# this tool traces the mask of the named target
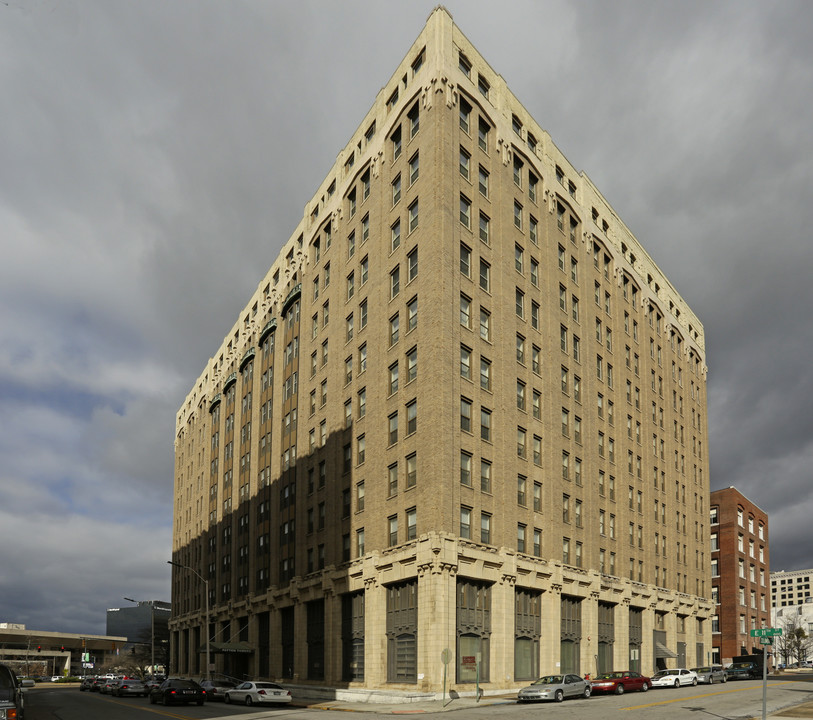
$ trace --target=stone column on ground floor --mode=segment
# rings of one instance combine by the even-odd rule
[[[280,634],[281,623],[280,612],[274,601],[268,603],[269,618],[268,659],[269,674],[271,678],[281,679],[283,677],[282,658],[282,646]]]
[[[654,645],[653,634],[655,627],[655,611],[656,605],[653,603],[648,603],[642,612],[642,634],[641,651],[641,673],[650,676],[656,672],[654,657],[655,650]]]
[[[364,579],[365,602],[364,611],[364,683],[367,688],[376,688],[384,686],[387,681],[386,593],[386,589],[373,575]]]
[[[599,592],[592,591],[581,601],[581,630],[580,653],[580,668],[582,676],[589,675],[593,678],[597,672],[598,638],[598,610]]]
[[[294,636],[296,639],[294,651],[294,671],[293,680],[296,682],[306,680],[308,676],[307,611],[307,605],[297,596],[294,603]]]
[[[491,667],[490,682],[496,687],[511,687],[514,682],[514,657],[516,610],[516,575],[512,573],[502,573],[498,582],[492,587],[491,610]]]
[[[444,650],[449,650],[449,661],[445,668],[447,689],[455,682],[456,654],[456,590],[457,564],[441,557],[420,557],[418,572],[418,689],[424,692],[442,692],[444,687]]]
[[[326,685],[337,685],[342,679],[342,644],[341,597],[335,593],[332,585],[323,587],[324,609],[324,674]]]
[[[247,617],[248,627],[248,642],[250,646],[255,651],[249,656],[248,669],[249,675],[253,678],[259,677],[259,627],[258,616],[249,604]]]
[[[624,598],[621,602],[615,605],[613,617],[614,625],[613,669],[624,670],[630,669],[630,645],[629,641],[630,617],[630,602],[629,598]]]
[[[558,583],[552,583],[548,592],[543,593],[541,600],[542,630],[540,640],[540,675],[556,673],[560,669],[561,649],[561,611],[562,585]]]

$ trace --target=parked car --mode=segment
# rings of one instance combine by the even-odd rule
[[[649,677],[630,671],[615,671],[601,674],[591,681],[591,686],[592,692],[612,692],[616,694],[622,694],[627,691],[636,690],[646,692],[651,685],[651,681]]]
[[[733,662],[726,670],[728,679],[758,679],[762,677],[762,669],[758,663],[752,662]]]
[[[111,695],[116,697],[131,696],[136,696],[147,697],[148,691],[143,682],[136,678],[124,678],[115,686],[111,689]]]
[[[206,692],[198,683],[192,680],[176,678],[171,678],[166,680],[158,687],[151,690],[149,694],[150,703],[155,704],[159,702],[165,705],[179,703],[186,704],[194,702],[198,705],[203,705],[206,698]]]
[[[226,691],[236,688],[239,683],[224,679],[217,679],[215,680],[205,680],[200,683],[207,695],[207,700],[217,700],[224,701]]]
[[[692,668],[692,671],[696,673],[698,678],[698,683],[709,684],[713,684],[716,682],[720,682],[725,683],[727,680],[727,673],[721,665],[710,665],[712,666],[707,666]]]
[[[84,677],[81,682],[79,688],[80,691],[88,691],[92,690],[92,687],[96,680],[94,677]]]
[[[697,685],[698,681],[698,677],[696,673],[690,670],[683,668],[676,668],[674,669],[667,669],[659,671],[651,677],[652,687],[677,687],[685,685]]]
[[[518,702],[526,702],[544,700],[553,700],[560,702],[567,697],[580,697],[589,698],[591,693],[591,686],[589,682],[574,674],[567,674],[563,675],[553,675],[541,677],[531,685],[521,689],[518,694]]]
[[[33,687],[34,681],[29,679],[19,680],[13,670],[4,664],[0,664],[0,718],[17,718],[17,720],[23,720],[24,716],[24,696],[22,688],[27,687]]]
[[[225,692],[224,697],[226,703],[241,702],[248,706],[254,703],[266,704],[271,703],[291,703],[291,692],[276,683],[268,682],[244,682],[236,687]]]

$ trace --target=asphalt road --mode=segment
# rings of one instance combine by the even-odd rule
[[[157,720],[162,717],[177,720],[195,720],[205,718],[232,718],[236,720],[257,720],[265,718],[302,720],[315,714],[347,720],[349,710],[363,715],[361,720],[390,717],[394,714],[418,714],[425,718],[479,720],[522,720],[533,718],[556,720],[671,720],[678,718],[726,720],[743,720],[762,717],[762,681],[737,681],[716,685],[651,690],[646,693],[627,693],[621,696],[596,696],[557,703],[518,705],[511,696],[484,699],[479,705],[471,699],[453,701],[445,706],[440,702],[399,705],[382,705],[343,703],[322,703],[304,707],[300,706],[251,708],[207,702],[203,707],[150,705],[145,698],[117,698],[79,691],[74,687],[63,688],[42,686],[27,691],[26,720]],[[813,676],[772,678],[768,683],[768,715],[803,702],[813,702]]]

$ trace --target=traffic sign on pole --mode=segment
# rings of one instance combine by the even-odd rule
[[[757,629],[750,629],[750,637],[766,637],[781,636],[783,633],[782,628],[761,628]]]

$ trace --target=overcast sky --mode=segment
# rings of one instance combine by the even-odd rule
[[[126,605],[122,597],[169,600],[175,412],[303,215],[303,209],[425,23],[434,2],[254,2],[191,0],[1,0],[0,16],[0,622],[19,622],[38,630],[105,633],[105,608]],[[707,338],[711,489],[733,485],[770,514],[772,570],[813,567],[813,281],[813,181],[813,3],[753,1],[448,2],[454,20],[574,165],[588,174],[702,321]]]

